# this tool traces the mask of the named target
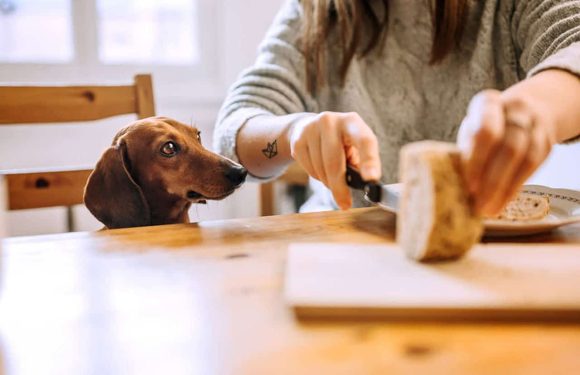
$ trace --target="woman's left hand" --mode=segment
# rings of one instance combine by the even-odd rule
[[[548,110],[530,97],[514,96],[507,96],[502,92],[494,90],[486,90],[476,95],[471,102],[458,134],[458,143],[464,158],[464,175],[468,189],[473,198],[476,212],[487,217],[499,214],[503,208],[517,193],[523,184],[548,156],[555,141],[554,130],[554,122]]]

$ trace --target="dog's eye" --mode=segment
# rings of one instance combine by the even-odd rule
[[[167,157],[171,157],[176,155],[179,151],[179,147],[176,143],[169,141],[171,142],[166,142],[162,147],[160,151],[161,155]]]

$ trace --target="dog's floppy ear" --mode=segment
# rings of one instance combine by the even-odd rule
[[[130,174],[130,165],[127,153],[126,142],[122,139],[104,152],[90,176],[85,187],[84,198],[84,203],[91,213],[109,229],[150,225],[151,221],[149,207],[141,189]]]

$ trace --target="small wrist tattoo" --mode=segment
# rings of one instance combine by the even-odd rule
[[[262,152],[269,160],[278,154],[277,147],[277,140],[273,140],[275,141],[271,143],[268,142],[267,147],[264,149],[262,149]]]

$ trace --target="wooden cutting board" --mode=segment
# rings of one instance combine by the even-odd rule
[[[285,299],[300,318],[369,318],[447,320],[533,320],[580,321],[580,247],[575,245],[534,244],[478,245],[465,257],[459,261],[431,264],[421,264],[406,258],[396,244],[375,245],[314,243],[310,244],[292,244],[289,249],[285,285]]]

